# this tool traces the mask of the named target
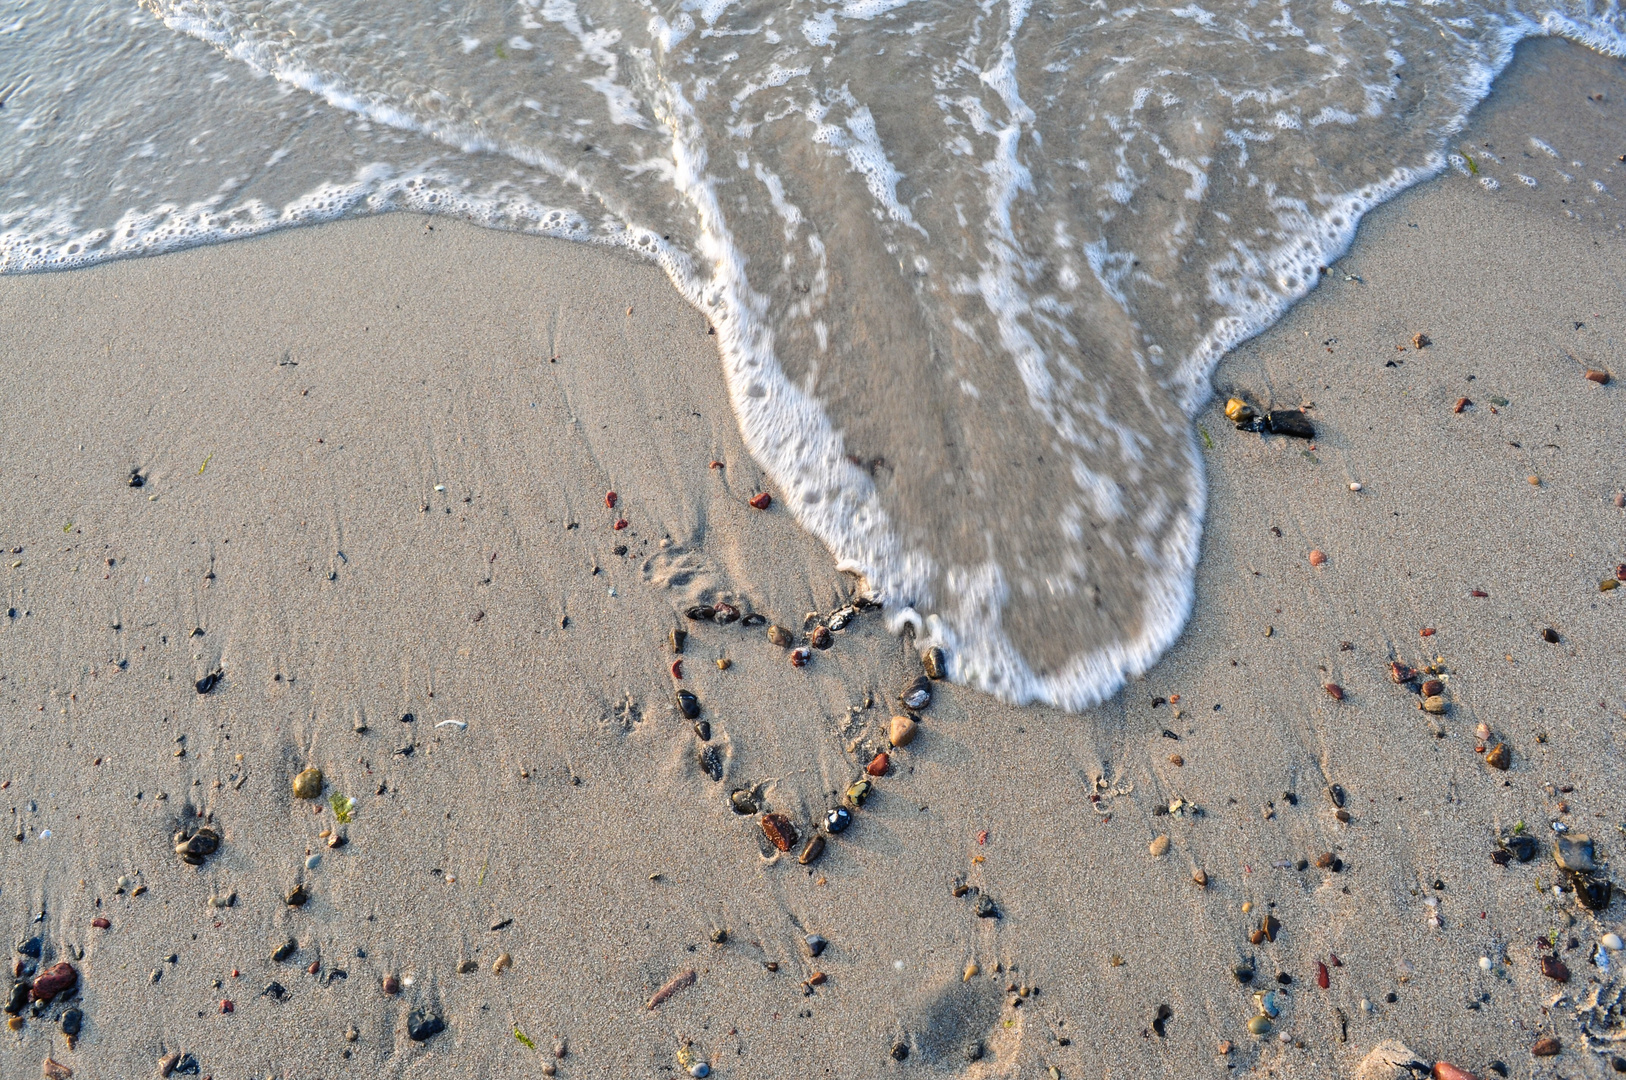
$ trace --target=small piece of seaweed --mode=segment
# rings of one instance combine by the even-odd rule
[[[354,799],[341,794],[335,793],[330,796],[330,804],[334,812],[337,822],[341,824],[349,824],[353,819]]]

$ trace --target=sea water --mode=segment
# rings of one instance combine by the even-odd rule
[[[1083,708],[1109,694],[1174,641],[1189,611],[1205,487],[1191,420],[1220,354],[1276,319],[1347,245],[1362,214],[1400,189],[1465,159],[1452,138],[1525,36],[1561,35],[1610,55],[1626,54],[1626,17],[1616,0],[845,0],[9,0],[0,7],[0,272],[62,269],[351,215],[403,209],[460,215],[485,225],[619,246],[656,262],[715,329],[740,430],[792,511],[921,643],[945,646],[954,678],[1009,699]]]

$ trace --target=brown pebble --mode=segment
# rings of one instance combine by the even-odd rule
[[[1318,549],[1313,549],[1309,554],[1309,561],[1312,566],[1318,566],[1322,565],[1327,561],[1327,557],[1325,553]]]
[[[1181,754],[1171,754],[1168,759],[1171,764],[1177,767],[1183,767],[1185,762]]]
[[[401,987],[400,981],[397,976],[391,974],[385,976],[382,982],[382,990],[386,995],[393,996],[399,994]]]
[[[48,1057],[41,1063],[42,1076],[50,1080],[69,1080],[73,1075],[73,1069]]]
[[[494,961],[492,967],[493,973],[500,974],[512,965],[512,958],[510,953],[502,953]]]
[[[1534,1057],[1549,1057],[1556,1056],[1561,1052],[1562,1044],[1557,1038],[1550,1036],[1544,1036],[1533,1045],[1531,1052]]]
[[[1543,955],[1539,961],[1539,967],[1542,975],[1559,983],[1567,983],[1570,979],[1571,974],[1568,968],[1558,957],[1551,955]]]
[[[895,747],[903,747],[912,742],[918,733],[919,726],[917,722],[908,716],[894,716],[890,721],[888,734],[890,743]]]
[[[1527,482],[1532,486],[1539,486],[1541,482],[1538,476],[1533,474],[1527,477]]]
[[[1431,345],[1432,341],[1428,336],[1422,333],[1416,333],[1412,339],[1412,344],[1415,349],[1420,350]]]
[[[1449,703],[1443,696],[1433,695],[1424,698],[1421,703],[1421,708],[1428,713],[1435,715],[1441,715],[1447,712]]]
[[[1208,884],[1208,876],[1203,868],[1197,868],[1192,873],[1191,878],[1194,884],[1201,888],[1206,888]]]
[[[181,1056],[178,1051],[173,1051],[161,1057],[158,1062],[159,1077],[169,1077],[180,1062]]]
[[[68,962],[58,962],[37,976],[28,994],[32,1000],[40,1002],[49,1002],[57,995],[72,989],[78,982],[78,971]]]
[[[890,758],[885,752],[879,752],[866,767],[866,774],[875,777],[885,776],[890,766]]]
[[[761,510],[766,510],[771,503],[771,497],[768,493],[764,492],[754,496],[749,500],[749,504],[754,508]]]
[[[822,835],[815,834],[808,842],[798,856],[798,863],[802,865],[809,865],[816,861],[824,852],[827,843]]]
[[[1444,691],[1444,685],[1439,679],[1430,679],[1422,684],[1420,691],[1421,695],[1425,697],[1440,696]]]
[[[1585,372],[1584,378],[1600,385],[1606,385],[1611,381],[1611,377],[1608,372],[1596,369],[1590,369]]]
[[[784,627],[775,624],[768,627],[767,636],[771,643],[782,648],[787,648],[791,646],[794,639],[790,632]]]
[[[1342,687],[1335,683],[1324,684],[1324,689],[1333,700],[1342,701],[1345,697],[1345,693]]]
[[[819,625],[814,628],[810,640],[813,647],[823,650],[829,648],[832,642],[832,636],[830,630],[825,625]]]
[[[286,902],[289,907],[301,907],[307,903],[309,899],[309,892],[303,884],[298,884],[286,895]]]
[[[759,824],[765,836],[776,849],[782,852],[788,852],[796,843],[798,836],[796,828],[787,816],[777,813],[768,813],[761,816]]]
[[[806,981],[806,985],[815,986],[822,985],[828,981],[828,976],[821,971],[815,971]]]
[[[1170,846],[1170,842],[1169,837],[1165,834],[1157,837],[1151,841],[1148,847],[1150,854],[1154,857],[1160,857],[1168,851]]]
[[[1314,864],[1317,868],[1326,869],[1331,867],[1334,861],[1334,856],[1329,852],[1322,852],[1314,859]]]
[[[1472,405],[1472,401],[1468,397],[1463,397],[1458,399],[1453,408],[1453,413],[1459,414]]]
[[[1504,771],[1510,768],[1511,754],[1505,743],[1499,743],[1485,755],[1485,763],[1493,768]]]
[[[1560,643],[1561,638],[1558,632],[1554,629],[1549,627],[1542,631],[1541,636],[1544,641],[1551,644],[1555,644]]]

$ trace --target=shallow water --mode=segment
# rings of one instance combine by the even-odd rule
[[[0,10],[0,271],[62,268],[360,213],[406,208],[463,215],[485,224],[619,245],[655,259],[716,329],[744,438],[799,519],[886,602],[894,625],[949,648],[954,677],[1005,697],[1081,708],[1110,693],[1173,642],[1189,610],[1204,498],[1200,449],[1190,422],[1217,357],[1276,318],[1347,244],[1363,211],[1440,168],[1494,172],[1451,139],[1525,36],[1557,33],[1616,57],[1626,52],[1626,16],[1617,4],[1262,0],[1172,6],[851,0],[847,4],[526,0],[508,4],[291,0],[19,0]],[[1607,182],[1591,175],[1581,198],[1614,202]]]

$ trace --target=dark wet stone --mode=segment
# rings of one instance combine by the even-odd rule
[[[714,607],[713,621],[720,625],[727,625],[739,620],[742,616],[739,608],[727,603],[719,603]]]
[[[756,814],[758,805],[751,792],[744,789],[738,789],[730,793],[730,805],[735,813],[743,816]]]
[[[1594,854],[1594,843],[1589,836],[1582,834],[1558,834],[1553,840],[1553,856],[1558,865],[1565,870],[1580,873],[1589,873],[1596,869]]]
[[[30,958],[37,959],[41,957],[43,949],[43,937],[35,936],[19,942],[15,950],[20,954]]]
[[[996,904],[986,893],[979,895],[974,907],[974,913],[978,918],[993,919],[1000,918],[1000,913]]]
[[[1543,640],[1549,643],[1554,644],[1560,643],[1561,639],[1559,634],[1554,628],[1545,628],[1541,635]]]
[[[1568,968],[1557,956],[1545,955],[1539,959],[1539,967],[1542,975],[1557,982],[1566,983],[1570,980],[1571,974]]]
[[[829,648],[832,643],[832,636],[827,626],[819,625],[814,628],[809,641],[813,647],[823,650]]]
[[[1585,908],[1592,911],[1602,911],[1609,907],[1612,900],[1612,882],[1608,879],[1597,875],[1571,875],[1571,882],[1574,888],[1578,902]]]
[[[305,885],[301,883],[296,885],[287,895],[286,902],[290,907],[302,907],[309,901],[309,893]]]
[[[687,631],[675,628],[670,631],[669,638],[670,649],[674,653],[683,653],[687,635]]]
[[[898,1042],[891,1047],[890,1054],[893,1060],[901,1062],[907,1059],[910,1053],[908,1046],[902,1042]]]
[[[709,605],[697,605],[689,608],[684,612],[686,618],[695,621],[703,621],[712,619],[716,613],[715,609]]]
[[[139,488],[143,487],[146,481],[139,471],[132,471],[128,477],[126,482],[129,487],[134,488]]]
[[[693,729],[697,737],[704,742],[710,741],[711,737],[711,727],[708,721],[704,720],[699,720],[693,725]]]
[[[766,623],[766,617],[757,613],[743,615],[742,625],[748,627],[754,627],[762,625]]]
[[[290,937],[270,954],[271,961],[280,962],[286,961],[298,951],[298,945],[296,940]]]
[[[1233,967],[1233,974],[1239,984],[1248,985],[1255,977],[1255,969],[1252,963],[1244,961],[1237,964]]]
[[[1512,856],[1509,851],[1502,849],[1498,849],[1490,854],[1491,860],[1496,864],[1500,866],[1506,866],[1512,861]]]
[[[815,834],[807,843],[798,857],[798,862],[802,865],[809,865],[817,860],[825,852],[826,842],[822,835]]]
[[[824,818],[824,827],[830,834],[837,834],[846,830],[851,824],[853,819],[851,811],[844,807],[837,807],[828,811]]]
[[[214,853],[219,848],[220,838],[218,833],[212,826],[204,826],[188,837],[177,843],[175,847],[177,854],[196,857],[200,859]]]
[[[1316,436],[1314,425],[1300,410],[1273,410],[1268,413],[1267,420],[1268,429],[1275,434],[1309,440],[1313,440]]]
[[[65,1036],[76,1037],[81,1033],[83,1021],[83,1012],[78,1008],[70,1008],[63,1013],[59,1021],[60,1029]]]
[[[277,982],[273,981],[265,987],[260,996],[265,997],[270,997],[275,1000],[280,1001],[284,999],[287,993],[286,988]]]
[[[803,939],[811,957],[816,958],[820,956],[828,946],[828,941],[818,934],[810,934]]]
[[[929,704],[931,696],[931,689],[930,680],[923,676],[919,676],[909,684],[899,696],[899,701],[907,708],[913,710],[923,709]]]
[[[197,693],[203,695],[210,693],[223,677],[223,670],[215,669],[201,678],[195,685]]]
[[[946,657],[944,652],[941,648],[933,647],[922,653],[922,661],[925,673],[930,679],[939,680],[946,678]]]
[[[1502,847],[1521,863],[1528,863],[1535,857],[1538,852],[1539,845],[1533,837],[1523,833],[1504,838],[1501,842]]]
[[[688,719],[693,720],[699,716],[701,707],[696,695],[687,690],[678,690],[676,694],[676,702],[683,716]]]
[[[30,990],[30,997],[36,1001],[48,1003],[59,994],[70,991],[77,985],[79,977],[76,969],[70,964],[64,961],[49,968],[36,977]]]
[[[1335,807],[1340,809],[1344,807],[1347,801],[1347,797],[1345,792],[1341,785],[1334,784],[1329,787],[1328,792],[1329,797]]]
[[[412,1010],[407,1019],[407,1033],[413,1041],[424,1042],[445,1029],[445,1022],[440,1016],[420,1010]]]
[[[14,1016],[19,1015],[26,1008],[29,996],[30,987],[28,981],[18,980],[12,984],[4,1010],[6,1014]]]
[[[194,1076],[199,1074],[201,1070],[200,1064],[194,1055],[189,1053],[181,1056],[171,1072],[176,1075]]]
[[[724,770],[722,758],[716,747],[711,745],[703,745],[698,752],[698,761],[701,771],[711,780],[715,782],[722,779]]]
[[[787,816],[777,813],[766,813],[758,820],[763,833],[772,845],[781,852],[789,852],[798,840],[798,833],[794,825]]]

